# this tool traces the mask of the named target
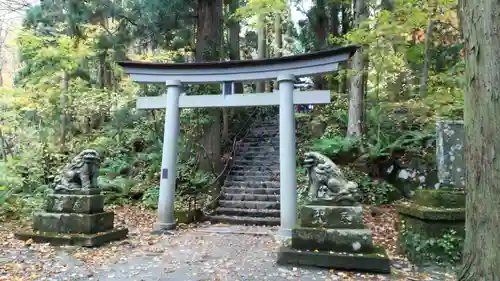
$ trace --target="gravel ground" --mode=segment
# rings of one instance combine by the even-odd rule
[[[274,228],[238,226],[214,226],[206,223],[196,226],[185,226],[169,234],[158,236],[148,234],[155,216],[146,210],[130,209],[116,209],[118,221],[122,218],[122,223],[128,225],[130,230],[129,238],[100,248],[92,249],[76,247],[53,247],[43,244],[27,244],[14,239],[11,232],[0,231],[0,280],[92,280],[97,281],[118,280],[123,281],[190,280],[231,281],[270,280],[274,281],[295,280],[309,281],[316,280],[430,280],[437,281],[454,280],[450,275],[431,269],[417,269],[398,257],[393,257],[393,273],[389,276],[351,273],[331,270],[277,266],[275,262],[278,244],[272,236]],[[142,218],[133,220],[130,214],[133,210],[135,218]]]

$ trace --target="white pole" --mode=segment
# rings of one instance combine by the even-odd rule
[[[159,200],[158,205],[159,221],[155,226],[155,231],[162,232],[160,231],[175,229],[174,205],[175,199],[176,173],[177,153],[180,123],[179,97],[181,92],[181,81],[167,81],[166,84],[168,88],[167,93],[167,104],[165,116],[162,159]]]
[[[293,98],[293,85],[295,78],[293,75],[280,75],[278,78],[279,83],[280,101],[279,115],[280,137],[280,205],[281,225],[280,234],[284,237],[291,237],[292,228],[295,226],[297,217],[297,193],[296,170],[296,149],[295,126],[295,114]]]

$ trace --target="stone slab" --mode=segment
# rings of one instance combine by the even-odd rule
[[[459,220],[455,221],[451,220],[442,221],[430,220],[424,220],[411,216],[407,216],[403,214],[400,214],[400,222],[402,227],[404,227],[406,232],[410,232],[414,234],[417,234],[422,237],[431,238],[441,239],[445,233],[449,232],[450,230],[454,230],[459,237],[465,238],[465,220]]]
[[[93,214],[60,213],[39,212],[34,214],[33,219],[33,229],[36,231],[61,233],[64,234],[75,233],[92,234],[100,232],[104,232],[112,229],[114,221],[114,212],[105,212]]]
[[[425,189],[421,190],[416,190],[412,200],[418,205],[429,207],[446,208],[465,208],[465,192],[456,190],[432,190]]]
[[[352,206],[359,206],[363,205],[361,203],[357,203],[354,205],[351,204],[347,205],[345,203],[341,202],[333,202],[330,200],[321,199],[317,199],[315,200],[306,202],[305,206],[306,205],[313,206]]]
[[[316,251],[302,251],[283,246],[280,249],[278,253],[277,264],[282,265],[313,266],[331,269],[355,271],[364,272],[383,273],[387,274],[391,272],[390,264],[390,260],[385,252],[385,250],[377,248],[376,253],[364,254],[351,254],[335,252]]]
[[[373,251],[372,232],[368,229],[331,229],[311,228],[299,227],[292,230],[291,246],[295,249],[308,250],[322,250],[339,252],[360,253],[364,253]]]
[[[300,222],[302,227],[315,227],[336,228],[359,229],[364,229],[363,218],[363,206],[332,206],[310,205],[305,206],[300,209]]]
[[[461,189],[465,188],[465,168],[464,147],[465,133],[463,121],[441,120],[436,123],[437,142],[436,145],[436,155],[439,184],[439,188],[450,187]]]
[[[67,191],[68,190],[62,190],[54,191],[54,194],[58,194],[75,195],[98,195],[102,193],[102,189],[100,188],[92,188],[90,189],[83,189]]]
[[[114,229],[99,233],[87,235],[83,234],[64,234],[44,232],[28,232],[16,233],[15,236],[16,238],[21,240],[26,241],[30,239],[37,243],[48,243],[54,246],[68,245],[90,247],[97,247],[113,241],[121,240],[127,237],[128,233],[128,229]]]
[[[423,220],[444,221],[465,221],[465,208],[444,208],[428,207],[419,205],[412,203],[402,203],[395,205],[397,210],[401,214],[418,218]]]
[[[46,208],[44,209],[48,212],[67,213],[84,213],[89,214],[98,213],[102,213],[103,211],[105,196],[103,195],[80,195],[52,194],[47,196]]]

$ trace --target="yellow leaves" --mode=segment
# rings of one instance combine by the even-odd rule
[[[286,0],[249,0],[245,6],[239,8],[233,16],[233,17],[241,19],[246,19],[256,17],[263,15],[266,16],[270,14],[277,13],[285,13],[289,8]]]
[[[153,54],[149,53],[138,55],[131,55],[131,60],[138,61],[156,62],[167,63],[173,63],[175,58],[180,57],[187,57],[188,53],[188,51],[183,48],[174,51],[170,50],[158,50]]]

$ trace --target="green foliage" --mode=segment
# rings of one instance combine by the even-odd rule
[[[313,141],[312,146],[313,149],[329,157],[333,157],[338,155],[342,155],[346,153],[352,152],[359,145],[360,141],[359,139],[350,137],[345,137],[335,136],[331,138],[324,138],[318,139]]]
[[[345,166],[341,168],[345,176],[349,179],[358,183],[358,186],[362,193],[362,201],[364,204],[375,205],[389,204],[400,197],[398,190],[392,185],[382,179],[375,179],[366,173],[361,171],[352,166]]]
[[[399,242],[404,251],[406,252],[411,260],[418,263],[432,263],[442,265],[455,265],[461,261],[464,239],[458,235],[455,230],[450,230],[442,234],[441,238],[425,237],[417,233],[413,233],[406,225],[403,220],[401,226]]]

